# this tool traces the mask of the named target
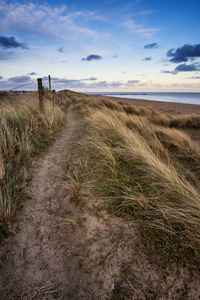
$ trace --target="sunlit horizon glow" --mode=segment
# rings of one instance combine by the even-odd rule
[[[37,77],[43,78],[44,85],[48,86],[48,75],[52,76],[52,87],[57,90],[68,89],[80,92],[192,92],[200,92],[200,40],[199,36],[200,20],[199,16],[200,2],[195,0],[185,1],[165,1],[154,0],[150,1],[144,0],[127,1],[117,0],[104,0],[99,3],[90,0],[82,1],[58,1],[53,0],[41,1],[16,1],[0,0],[0,90],[9,90],[22,85],[24,90],[33,90],[37,88]]]

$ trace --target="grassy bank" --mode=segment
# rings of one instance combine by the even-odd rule
[[[169,257],[198,259],[200,248],[200,151],[199,146],[179,128],[199,128],[200,120],[200,115],[185,115],[179,116],[162,113],[152,108],[139,107],[121,102],[116,103],[106,99],[100,99],[74,93],[72,99],[80,116],[80,122],[76,137],[71,146],[71,159],[67,165],[67,176],[70,181],[71,196],[72,200],[82,205],[87,205],[91,207],[91,198],[95,202],[94,209],[98,214],[98,209],[107,209],[112,213],[122,216],[137,226],[147,248],[152,249],[156,248]]]
[[[37,92],[32,92],[21,95],[10,95],[0,100],[0,121],[1,153],[5,174],[4,179],[1,185],[0,202],[0,233],[5,235],[8,230],[10,224],[16,211],[22,203],[23,197],[23,190],[30,179],[30,176],[28,170],[31,164],[32,158],[43,151],[46,150],[62,127],[66,122],[66,109],[68,102],[66,95],[63,99],[64,101],[62,108],[58,107],[53,108],[50,90],[45,90],[44,105],[45,111],[44,115],[39,113],[38,94]]]

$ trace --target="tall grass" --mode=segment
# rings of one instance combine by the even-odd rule
[[[193,254],[197,259],[200,249],[200,160],[200,147],[189,136],[177,129],[170,128],[173,116],[164,114],[154,109],[114,103],[110,101],[84,97],[75,101],[77,109],[82,117],[81,127],[85,131],[78,137],[76,148],[73,146],[73,158],[75,162],[79,156],[79,161],[76,165],[80,170],[79,180],[86,190],[88,181],[90,196],[92,191],[94,197],[107,204],[108,209],[129,219],[133,222],[137,222],[143,236],[152,243],[156,241],[160,244],[162,251],[168,251],[178,256],[184,254]],[[179,116],[180,125],[183,122]]]
[[[51,142],[55,135],[61,128],[64,124],[66,119],[66,114],[57,105],[54,109],[51,100],[51,94],[47,89],[45,92],[45,111],[44,115],[39,113],[38,96],[38,92],[31,92],[23,95],[11,96],[1,101],[0,118],[0,125],[1,149],[5,174],[4,180],[1,185],[0,202],[0,222],[2,230],[6,228],[10,223],[14,214],[15,214],[16,208],[20,206],[23,195],[23,188],[27,183],[29,179],[28,170],[32,157],[37,154],[46,149]],[[65,99],[65,104],[67,101],[66,96]]]

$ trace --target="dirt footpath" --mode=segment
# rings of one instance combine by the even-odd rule
[[[160,267],[156,264],[151,262],[142,251],[136,228],[131,224],[121,219],[110,215],[104,210],[95,211],[93,199],[90,199],[90,203],[83,208],[77,206],[71,202],[66,180],[66,165],[69,160],[68,149],[76,130],[77,123],[75,114],[70,106],[68,113],[68,126],[57,139],[52,147],[34,163],[32,170],[32,182],[26,191],[28,198],[18,216],[15,230],[16,234],[8,238],[0,251],[1,262],[0,277],[0,299],[110,299],[200,299],[199,274],[196,269],[180,268],[173,266]]]

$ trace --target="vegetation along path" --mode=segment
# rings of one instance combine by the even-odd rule
[[[68,148],[77,131],[78,121],[71,105],[68,110],[68,125],[49,150],[36,161],[32,170],[32,181],[26,192],[29,198],[25,201],[24,206],[18,215],[18,220],[15,235],[8,238],[1,250],[0,299],[198,299],[199,295],[198,277],[194,271],[181,267],[161,265],[150,260],[143,251],[136,229],[129,223],[118,217],[109,215],[104,209],[94,209],[95,201],[92,206],[79,206],[70,201],[70,193],[67,183],[67,175]],[[129,280],[129,272],[133,280]]]

